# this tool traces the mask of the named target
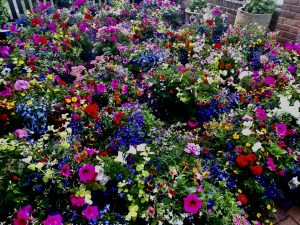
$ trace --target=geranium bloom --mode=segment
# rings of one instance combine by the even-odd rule
[[[60,225],[64,224],[62,222],[62,216],[59,214],[55,214],[57,215],[48,215],[47,219],[42,222],[41,224],[46,225]]]
[[[188,196],[184,198],[184,210],[185,212],[194,214],[198,213],[198,212],[202,206],[203,201],[195,194],[189,194]]]
[[[287,131],[287,127],[286,124],[282,123],[278,124],[276,124],[275,128],[278,135],[282,137],[286,135]]]
[[[14,88],[17,90],[25,90],[29,88],[29,82],[25,80],[17,80],[15,84],[14,83]]]
[[[237,197],[237,201],[241,202],[243,205],[247,204],[248,202],[247,196],[244,194],[239,194]]]
[[[27,138],[28,136],[28,132],[25,130],[21,129],[17,129],[14,133],[18,138]]]
[[[96,170],[95,172],[95,167],[93,165],[87,164],[83,166],[79,169],[79,175],[80,181],[82,181],[88,183],[94,181],[97,175]]]
[[[85,198],[83,197],[79,197],[81,196],[77,197],[73,196],[75,195],[71,195],[70,198],[72,205],[74,205],[78,207],[82,207],[85,203]]]
[[[60,171],[61,175],[65,177],[69,177],[71,174],[70,169],[70,165],[67,164],[63,166]]]
[[[263,170],[262,166],[258,165],[252,165],[254,166],[250,166],[250,168],[253,174],[258,176],[262,174]]]
[[[82,213],[86,218],[90,220],[95,219],[99,216],[99,211],[97,206],[92,206],[88,205],[85,210],[82,211]]]

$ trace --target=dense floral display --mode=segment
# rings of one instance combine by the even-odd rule
[[[173,224],[225,224],[246,225],[272,224],[275,213],[274,202],[286,199],[288,191],[297,189],[300,183],[297,177],[300,173],[300,44],[287,44],[281,48],[276,42],[276,35],[272,33],[267,34],[258,27],[250,26],[243,30],[233,29],[219,9],[207,8],[203,15],[182,20],[180,7],[168,0],[145,0],[138,4],[118,1],[103,5],[94,5],[84,0],[76,0],[70,8],[54,8],[44,2],[9,27],[10,32],[7,44],[1,45],[0,73],[0,220],[5,224],[23,225],[28,224],[56,225],[61,224]]]

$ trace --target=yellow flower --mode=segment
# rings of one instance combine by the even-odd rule
[[[18,61],[18,65],[23,65],[25,63],[24,60],[22,60],[22,59]]]
[[[256,218],[259,218],[261,217],[261,214],[259,213],[258,212],[256,216],[258,217]]]
[[[271,205],[269,203],[267,206],[268,211],[269,210],[271,209]]]
[[[128,221],[132,220],[131,219],[135,220],[137,216],[137,212],[139,208],[138,205],[133,205],[129,206],[129,212],[125,219]]]
[[[252,145],[250,143],[246,143],[246,146],[249,147]]]
[[[233,139],[239,139],[239,135],[236,133],[233,134]]]
[[[72,102],[77,102],[77,97],[72,97]]]
[[[52,74],[48,74],[50,75],[47,75],[47,79],[53,81],[54,81],[54,76]]]

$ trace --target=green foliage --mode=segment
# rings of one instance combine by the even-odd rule
[[[7,22],[9,18],[9,15],[7,9],[4,4],[4,1],[2,0],[0,0],[0,27],[1,29],[1,25]]]
[[[207,6],[207,2],[209,1],[205,0],[192,0],[191,6],[190,7],[191,11],[198,11],[202,9]]]
[[[250,13],[265,14],[273,13],[276,9],[276,4],[274,0],[247,0],[245,5],[243,9],[245,11]]]

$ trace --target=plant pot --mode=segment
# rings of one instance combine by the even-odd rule
[[[242,10],[242,7],[238,8],[234,26],[236,27],[243,28],[247,25],[252,24],[250,23],[255,23],[261,26],[265,29],[268,29],[270,23],[272,18],[272,14],[259,14],[246,12]]]
[[[4,30],[0,29],[0,46],[2,44],[6,44],[7,40],[7,37],[10,31],[8,30]]]
[[[201,12],[195,12],[191,11],[188,7],[186,10],[185,8],[185,14],[186,12],[187,16],[200,16],[201,14]]]

